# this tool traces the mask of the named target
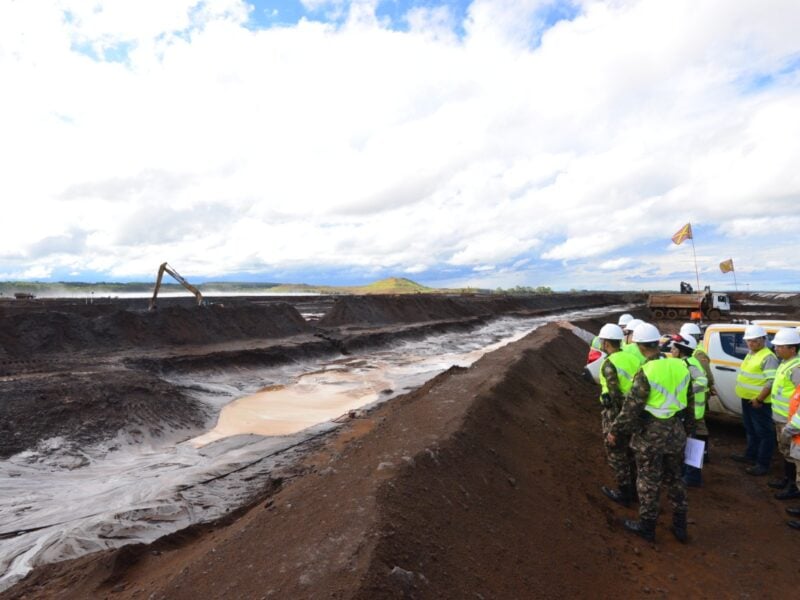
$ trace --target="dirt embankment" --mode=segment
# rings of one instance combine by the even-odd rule
[[[232,523],[172,536],[153,546],[123,549],[41,568],[2,597],[9,598],[370,598],[529,598],[616,597],[793,598],[797,534],[783,525],[782,505],[772,499],[762,479],[751,478],[723,457],[739,446],[741,431],[712,425],[712,463],[705,468],[706,487],[690,492],[690,545],[681,545],[668,533],[669,510],[665,499],[654,546],[622,531],[619,519],[635,517],[635,510],[612,505],[598,488],[611,480],[602,449],[595,387],[582,381],[576,373],[585,353],[585,344],[552,324],[483,358],[468,369],[451,369],[415,392],[388,403],[344,427],[302,465],[303,474]]]
[[[355,325],[384,325],[465,319],[513,314],[532,314],[591,307],[635,301],[636,294],[596,294],[552,294],[529,296],[451,296],[429,295],[381,296],[347,296],[338,298],[331,309],[318,323],[323,327],[337,327]]]
[[[283,337],[311,332],[311,328],[295,308],[285,302],[255,305],[191,307],[172,306],[151,312],[120,309],[110,311],[106,306],[90,315],[69,311],[8,311],[0,315],[0,352],[8,357],[37,357],[47,354],[81,351],[110,351],[137,348],[145,349],[158,347],[216,343],[234,340]]]
[[[101,373],[62,373],[42,378],[23,378],[2,383],[3,397],[0,403],[0,460],[34,447],[43,440],[59,437],[64,439],[57,447],[64,451],[66,446],[77,448],[109,439],[120,433],[127,435],[131,442],[160,438],[166,435],[187,435],[204,427],[209,416],[208,409],[179,390],[152,375],[124,370],[114,370]],[[81,452],[74,452],[74,456],[82,456]]]

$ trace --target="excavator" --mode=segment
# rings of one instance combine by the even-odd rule
[[[158,293],[161,286],[163,276],[165,272],[172,276],[177,281],[182,285],[196,297],[198,306],[204,305],[205,301],[201,293],[196,287],[191,284],[184,278],[166,262],[165,262],[160,265],[158,272],[153,295],[149,305],[150,312],[156,308],[156,302]]]

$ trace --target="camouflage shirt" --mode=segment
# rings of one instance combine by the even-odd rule
[[[617,369],[609,358],[605,358],[601,368],[603,376],[605,377],[609,395],[611,400],[611,405],[607,407],[614,416],[618,414],[623,404],[625,398],[619,384],[619,378]]]
[[[653,419],[644,411],[650,394],[650,385],[644,372],[641,368],[634,377],[632,388],[625,399],[619,414],[611,426],[611,433],[615,436],[631,435],[642,430],[647,422],[653,421],[672,422],[676,417],[683,420],[688,433],[693,432],[694,424],[694,394],[690,384],[687,390],[687,408],[671,419]],[[657,360],[664,357],[660,354],[648,360]]]
[[[704,350],[698,348],[694,351],[693,356],[699,361],[705,372],[708,380],[708,384],[709,390],[713,389],[714,385],[714,378],[710,363],[710,358]]]

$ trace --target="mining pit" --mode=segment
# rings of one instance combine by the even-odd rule
[[[647,319],[642,294],[575,293],[520,297],[476,296],[383,296],[220,298],[205,307],[192,306],[191,299],[165,300],[156,312],[146,312],[145,300],[33,300],[0,302],[0,554],[0,598],[422,598],[721,597],[756,598],[794,596],[794,558],[800,534],[785,526],[784,504],[774,499],[763,478],[750,477],[726,457],[743,446],[743,429],[730,419],[711,419],[711,461],[704,469],[705,487],[690,490],[690,544],[681,546],[668,532],[669,508],[665,498],[655,545],[622,531],[621,520],[637,514],[607,501],[598,488],[612,482],[601,444],[597,387],[580,378],[588,347],[563,321],[593,332],[625,311]],[[800,318],[800,295],[737,294],[733,318]],[[681,323],[657,322],[662,331],[675,331]],[[776,456],[773,477],[781,470]]]

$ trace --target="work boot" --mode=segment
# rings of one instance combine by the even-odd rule
[[[671,528],[670,528],[673,534],[678,541],[685,544],[688,540],[687,523],[687,516],[685,512],[675,512],[673,515],[673,522]]]
[[[745,455],[740,455],[734,454],[729,456],[731,459],[737,462],[750,464],[753,465],[756,463],[756,460]]]
[[[797,487],[795,483],[790,484],[784,491],[774,494],[774,497],[779,500],[787,500],[791,499],[800,498],[800,491]]]
[[[792,528],[798,530],[800,530],[800,521],[794,520],[789,520],[791,521],[787,521],[787,525]]]
[[[789,515],[796,516],[800,516],[800,507],[787,507],[785,510]]]
[[[777,489],[784,489],[788,484],[789,486],[790,481],[788,477],[784,476],[784,477],[778,479],[770,480],[767,484],[770,488]]]
[[[623,523],[624,528],[629,531],[635,533],[647,541],[651,542],[655,542],[655,520],[642,519],[640,520],[625,520]]]
[[[633,486],[629,484],[620,486],[618,490],[613,489],[605,486],[601,486],[601,491],[610,499],[625,507],[630,507],[633,498],[634,492]]]

